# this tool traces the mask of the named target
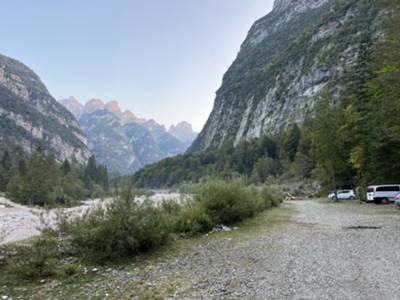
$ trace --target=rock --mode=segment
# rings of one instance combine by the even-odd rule
[[[233,230],[229,227],[222,224],[220,224],[216,225],[213,229],[212,232],[216,232],[220,231],[229,232]]]
[[[236,59],[225,74],[221,86],[217,92],[213,109],[205,126],[190,148],[189,152],[198,152],[210,149],[216,149],[229,145],[235,145],[242,140],[259,137],[264,134],[278,134],[294,123],[302,124],[307,117],[313,114],[314,106],[322,92],[328,92],[334,104],[343,95],[349,82],[345,77],[356,70],[354,62],[360,48],[360,36],[367,30],[374,36],[379,35],[381,29],[380,24],[383,14],[379,14],[379,9],[370,4],[365,10],[360,1],[352,1],[342,6],[334,6],[335,1],[323,0],[277,0],[271,13],[257,21],[250,30]],[[343,28],[351,27],[353,31],[343,34]],[[328,11],[333,12],[331,18],[324,17]],[[366,29],[363,22],[371,25]]]
[[[87,145],[87,139],[80,129],[79,125],[74,116],[52,97],[38,75],[22,63],[6,56],[0,55],[0,92],[1,96],[0,107],[0,126],[3,130],[0,131],[0,139],[2,146],[2,150],[14,151],[17,145],[26,153],[30,153],[37,148],[39,141],[47,151],[60,161],[67,159],[74,159],[82,164],[86,163],[91,154]]]

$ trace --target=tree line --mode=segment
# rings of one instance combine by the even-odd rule
[[[33,153],[29,156],[24,153],[21,148],[17,148],[12,155],[6,150],[3,154],[0,163],[0,191],[5,192],[7,197],[14,201],[22,204],[46,206],[67,205],[71,205],[81,200],[88,198],[101,197],[105,195],[109,192],[109,181],[107,167],[97,164],[94,156],[90,157],[86,166],[82,166],[75,162],[66,160],[62,163],[57,162],[52,155],[47,154],[43,147],[40,144]]]

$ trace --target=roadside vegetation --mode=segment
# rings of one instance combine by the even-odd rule
[[[75,275],[82,265],[102,265],[120,261],[141,254],[160,249],[180,238],[188,238],[211,231],[218,225],[229,225],[238,224],[257,215],[266,210],[279,205],[284,200],[280,193],[266,186],[261,189],[247,186],[242,181],[238,180],[227,182],[218,180],[214,180],[201,185],[198,193],[194,195],[192,200],[187,200],[180,204],[168,201],[157,205],[147,200],[140,202],[135,200],[137,195],[134,190],[125,190],[118,198],[106,205],[89,210],[81,216],[75,216],[59,215],[57,228],[46,228],[42,235],[26,243],[4,246],[1,252],[5,259],[0,265],[0,273],[11,282],[34,281],[49,278],[63,278]]]
[[[7,150],[3,155],[0,162],[0,191],[5,192],[6,196],[13,201],[22,204],[52,207],[57,206],[67,206],[75,204],[82,200],[89,198],[95,198],[102,197],[109,192],[108,174],[106,166],[98,165],[93,155],[89,160],[87,166],[81,166],[76,163],[66,160],[61,164],[56,161],[53,157],[45,152],[42,146],[39,145],[35,151],[30,156],[26,156],[20,149],[16,149],[12,156]]]

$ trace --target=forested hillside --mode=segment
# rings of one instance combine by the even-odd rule
[[[18,146],[12,153],[5,151],[0,159],[0,192],[5,192],[8,198],[18,203],[29,205],[35,205],[51,207],[54,206],[67,206],[76,204],[88,198],[93,198],[102,197],[108,194],[109,190],[109,181],[107,168],[98,164],[93,156],[90,157],[87,164],[83,166],[71,161],[66,160],[61,164],[56,161],[53,156],[46,153],[43,146],[39,145],[33,153],[29,156]]]
[[[364,31],[357,49],[357,53],[352,70],[348,70],[345,77],[347,87],[338,97],[327,90],[318,94],[313,114],[309,115],[300,127],[293,123],[282,133],[265,135],[260,138],[240,142],[236,147],[228,146],[195,154],[189,154],[165,160],[157,164],[146,167],[133,176],[133,182],[140,186],[170,186],[186,181],[197,181],[206,176],[231,177],[236,174],[247,176],[252,182],[262,182],[270,176],[277,178],[318,179],[325,188],[363,186],[369,184],[400,182],[400,167],[396,159],[400,146],[400,32],[399,4],[388,1],[360,1],[367,11],[371,11],[371,6],[385,16],[384,21],[381,25],[382,31],[377,37],[372,31]]]

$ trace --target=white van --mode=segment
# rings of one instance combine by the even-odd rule
[[[392,185],[385,185],[369,186],[367,192],[367,202],[383,203],[387,203],[394,202],[397,195],[400,194],[400,184],[394,184]]]

